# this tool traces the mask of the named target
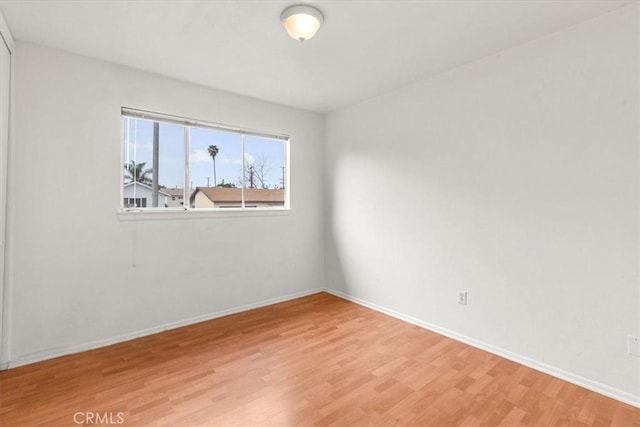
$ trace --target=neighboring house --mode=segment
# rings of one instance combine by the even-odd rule
[[[134,182],[123,185],[123,208],[132,208],[136,207],[141,208],[152,207],[152,187],[138,182]],[[168,207],[168,203],[171,198],[170,194],[166,193],[164,189],[159,191],[158,200],[158,207]]]
[[[167,207],[184,207],[184,188],[163,188],[162,191],[170,196],[168,197]]]
[[[194,208],[238,208],[242,206],[242,193],[240,188],[208,187],[197,187],[192,194],[190,198],[190,205]],[[245,207],[269,207],[284,206],[285,198],[284,190],[264,189],[248,189],[244,189]]]

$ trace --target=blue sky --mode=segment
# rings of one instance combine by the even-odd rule
[[[242,173],[242,136],[238,134],[210,129],[192,127],[190,131],[190,179],[192,187],[213,185],[213,162],[207,151],[210,145],[216,145],[219,150],[216,160],[216,173],[217,183],[233,183],[239,186]],[[159,133],[159,184],[170,188],[183,187],[184,146],[184,126],[160,122]],[[267,171],[265,181],[272,188],[281,186],[282,170],[286,163],[286,145],[285,141],[245,135],[245,156],[247,163],[264,164]],[[125,117],[124,144],[124,163],[136,160],[136,163],[146,162],[145,168],[152,169],[152,143],[153,121]]]

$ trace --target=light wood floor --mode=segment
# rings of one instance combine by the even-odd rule
[[[110,414],[112,423],[124,420],[123,426],[154,425],[178,426],[255,425],[400,425],[425,426],[474,425],[595,425],[640,426],[640,410],[485,352],[324,293],[161,333],[95,350],[0,372],[0,426],[74,425],[73,415],[79,412]],[[81,422],[85,414],[75,418]]]

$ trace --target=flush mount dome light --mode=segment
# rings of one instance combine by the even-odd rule
[[[282,13],[280,18],[286,30],[291,37],[302,42],[310,39],[314,37],[324,20],[324,14],[318,9],[309,5],[294,5],[286,8]]]

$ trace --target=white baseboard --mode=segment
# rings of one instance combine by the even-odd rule
[[[52,349],[25,355],[0,365],[0,370],[4,370],[63,356],[90,350],[122,342],[176,328],[193,324],[270,305],[314,294],[325,291],[319,288],[261,301],[220,311],[165,324],[150,328],[129,333],[109,338],[71,346]]]
[[[500,348],[421,320],[358,298],[333,289],[325,288],[324,291],[333,295],[366,307],[439,334],[502,357],[528,367],[553,376],[582,387],[630,405],[640,408],[640,396],[623,391],[558,368]]]

